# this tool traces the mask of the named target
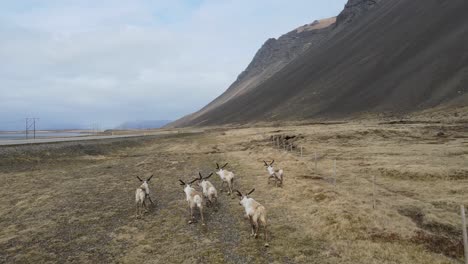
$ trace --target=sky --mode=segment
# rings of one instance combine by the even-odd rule
[[[97,123],[103,128],[112,128],[126,121],[143,120],[174,120],[199,109],[224,92],[228,87],[246,67],[262,44],[270,37],[278,37],[297,27],[318,19],[336,16],[344,7],[346,0],[231,0],[173,0],[169,1],[147,0],[0,0],[0,89],[0,130],[23,129],[25,117],[39,117],[38,128],[88,128]]]

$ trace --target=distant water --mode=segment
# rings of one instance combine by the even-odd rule
[[[70,137],[83,136],[90,135],[86,133],[66,132],[43,132],[41,133],[36,133],[36,138],[45,138]],[[26,137],[25,133],[8,133],[6,134],[0,133],[0,140],[24,139],[26,139]],[[33,134],[29,133],[28,135],[28,139],[29,139],[33,138]]]

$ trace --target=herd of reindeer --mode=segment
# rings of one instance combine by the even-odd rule
[[[222,182],[221,187],[222,191],[227,183],[228,189],[227,194],[232,195],[235,190],[240,199],[240,204],[245,208],[245,218],[249,219],[252,230],[251,237],[258,238],[258,232],[261,224],[264,228],[264,232],[265,246],[268,248],[266,211],[265,207],[249,196],[256,190],[254,189],[244,195],[241,191],[232,189],[235,176],[233,172],[225,169],[228,163],[221,166],[216,162],[216,173],[220,178]],[[196,223],[194,211],[197,207],[199,209],[202,225],[205,225],[203,210],[206,203],[206,207],[217,206],[218,202],[218,192],[214,185],[208,179],[214,174],[212,173],[204,178],[200,171],[198,177],[187,183],[179,179],[180,185],[184,186],[184,190],[186,198],[190,211],[190,219],[189,224]],[[136,213],[137,217],[141,217],[143,210],[148,211],[148,205],[147,200],[154,205],[150,196],[150,192],[148,183],[154,175],[151,175],[148,179],[144,180],[137,176],[142,183],[136,190],[135,196],[136,204]],[[268,164],[265,160],[264,164],[268,172],[268,185],[272,179],[277,187],[283,186],[283,169],[275,170],[273,166],[274,160]],[[202,191],[197,191],[192,185],[197,182]]]

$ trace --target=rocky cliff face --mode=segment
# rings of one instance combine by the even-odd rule
[[[275,120],[342,117],[359,114],[389,112],[406,113],[441,106],[468,105],[467,79],[468,59],[468,17],[464,12],[468,7],[467,0],[434,1],[416,0],[349,0],[345,8],[335,20],[319,21],[298,28],[276,39],[269,39],[257,53],[251,63],[227,91],[203,109],[172,124],[176,126],[205,125]]]
[[[261,73],[273,65],[278,63],[281,64],[286,64],[296,58],[313,45],[321,41],[328,35],[331,30],[331,26],[335,23],[336,19],[335,17],[327,19],[317,20],[310,24],[305,25],[294,30],[282,36],[277,39],[273,38],[268,39],[259,50],[245,71],[239,75],[238,80],[240,81],[249,76]]]
[[[339,16],[326,19],[318,20],[295,29],[277,39],[273,38],[268,39],[257,52],[252,61],[245,70],[241,73],[233,84],[220,96],[199,111],[188,115],[170,124],[169,126],[183,126],[195,124],[193,120],[203,118],[201,117],[211,111],[216,111],[216,108],[229,101],[253,89],[271,77],[282,69],[289,63],[297,58],[309,49],[317,46],[339,30],[336,25],[344,25],[350,23],[358,18],[362,14],[369,10],[381,0],[349,0],[344,9]]]
[[[273,38],[268,39],[257,52],[252,61],[244,71],[240,73],[236,81],[219,97],[199,111],[189,115],[172,123],[171,126],[179,126],[189,124],[191,120],[197,118],[223,104],[230,100],[247,92],[272,76],[289,63],[298,57],[314,45],[318,45],[320,42],[324,41],[333,29],[336,19],[336,17],[321,20],[317,20],[309,24],[304,25],[282,36],[277,39]]]
[[[341,12],[337,18],[337,25],[340,25],[349,23],[371,9],[380,2],[383,0],[349,0],[345,6],[344,10]]]

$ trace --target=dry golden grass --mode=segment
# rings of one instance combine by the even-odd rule
[[[46,158],[36,153],[30,157],[22,154],[21,159],[30,166],[14,164],[0,167],[0,262],[17,263],[57,262],[128,263],[265,263],[460,263],[462,256],[459,204],[467,205],[468,169],[468,147],[466,128],[461,125],[386,125],[363,123],[230,129],[224,128],[207,130],[204,134],[176,135],[145,141],[142,145],[122,147],[89,155],[61,155],[60,159]],[[206,172],[213,170],[215,162],[230,162],[229,168],[236,173],[235,187],[244,191],[256,187],[253,197],[267,208],[271,235],[270,248],[263,248],[262,236],[257,240],[249,238],[249,227],[238,201],[222,193],[220,211],[207,210],[207,226],[187,225],[188,213],[181,186],[176,182],[180,176],[187,180],[200,170]],[[134,176],[156,174],[150,185],[158,205],[141,219],[134,218],[134,191],[139,183]],[[284,188],[277,188],[267,184],[267,176],[262,160],[272,160],[285,170]],[[304,147],[304,157],[300,157],[297,149],[293,153],[275,148],[269,139],[273,135],[297,136],[289,142]],[[377,178],[377,209],[372,209],[372,176]],[[337,186],[330,185],[334,158],[337,160]],[[314,169],[313,154],[318,151],[318,171]],[[213,177],[212,182],[219,188],[220,179]],[[436,136],[442,129],[446,135]]]

